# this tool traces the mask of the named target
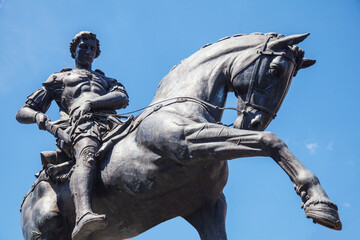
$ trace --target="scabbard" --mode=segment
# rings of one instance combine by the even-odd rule
[[[57,138],[61,139],[62,140],[66,143],[70,143],[70,136],[64,131],[60,128],[54,125],[49,121],[48,120],[45,124],[45,127],[47,131],[51,133],[51,134]]]

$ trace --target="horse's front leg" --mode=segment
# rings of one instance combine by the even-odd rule
[[[257,156],[268,156],[274,159],[290,178],[295,185],[295,189],[297,193],[302,199],[302,205],[308,218],[312,218],[316,222],[332,229],[341,230],[341,224],[338,214],[336,205],[332,203],[321,186],[317,177],[309,170],[293,155],[284,142],[279,139],[276,135],[270,132],[266,132],[250,131],[230,128],[216,124],[204,123],[188,125],[185,129],[185,141],[188,145],[189,157],[190,161],[227,160],[244,157]]]

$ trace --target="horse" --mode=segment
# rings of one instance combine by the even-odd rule
[[[304,57],[304,51],[296,46],[310,34],[302,34],[286,36],[274,33],[255,33],[251,34],[240,34],[221,39],[215,43],[206,45],[173,68],[162,80],[150,105],[136,117],[126,135],[119,140],[104,145],[99,150],[99,170],[92,202],[93,211],[106,214],[108,223],[107,227],[90,235],[89,240],[129,239],[167,220],[180,216],[187,220],[198,232],[201,240],[227,240],[225,227],[226,209],[226,201],[223,192],[228,176],[228,160],[256,156],[270,157],[283,169],[295,186],[296,193],[301,197],[302,203],[307,218],[312,218],[314,222],[335,230],[341,230],[342,226],[337,210],[337,206],[331,201],[321,186],[318,178],[293,155],[284,142],[271,132],[264,131],[268,125],[275,117],[298,70],[311,66],[315,61]],[[69,240],[75,223],[74,206],[68,182],[56,183],[48,179],[44,170],[23,201],[21,212],[21,225],[24,239]],[[220,124],[227,96],[232,91],[237,98],[237,115],[233,128]]]

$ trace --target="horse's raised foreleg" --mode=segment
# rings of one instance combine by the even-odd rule
[[[224,194],[222,194],[213,205],[206,206],[196,211],[196,212],[189,216],[184,217],[198,232],[200,236],[201,240],[227,240],[225,225],[226,213],[226,202]]]
[[[264,132],[250,131],[230,128],[216,124],[206,123],[192,124],[185,127],[185,141],[188,145],[189,161],[227,160],[244,157],[255,156],[268,156],[274,159],[277,164],[285,171],[295,185],[295,189],[302,199],[302,205],[308,218],[312,218],[316,222],[332,229],[340,230],[341,226],[336,205],[332,203],[321,186],[318,178],[299,161],[290,151],[284,142],[279,139],[276,135],[270,132]]]

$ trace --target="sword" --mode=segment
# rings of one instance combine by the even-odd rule
[[[51,134],[57,138],[61,139],[62,140],[66,143],[71,143],[70,137],[65,131],[51,123],[50,121],[46,121],[45,123],[45,127],[47,131],[51,133]]]

